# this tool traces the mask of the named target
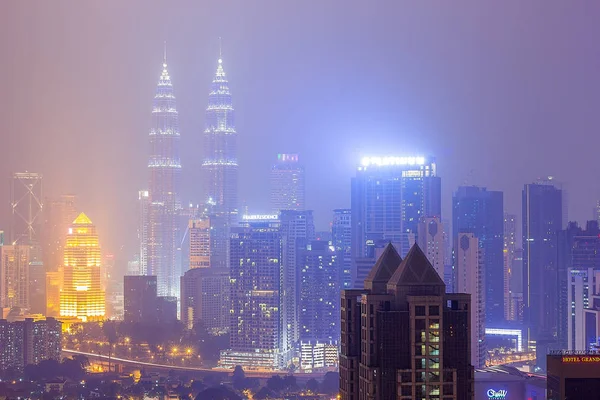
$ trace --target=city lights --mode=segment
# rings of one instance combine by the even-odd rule
[[[420,166],[425,165],[426,161],[425,157],[419,156],[405,157],[401,157],[390,156],[386,157],[363,157],[360,164],[364,167],[375,166]]]

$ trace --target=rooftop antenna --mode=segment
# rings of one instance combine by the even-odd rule
[[[219,63],[223,62],[222,61],[222,39],[221,37],[217,38],[219,39]]]
[[[167,43],[168,42],[164,41],[164,52],[163,56],[164,64],[166,64],[167,60]]]

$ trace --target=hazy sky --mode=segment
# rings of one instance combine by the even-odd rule
[[[168,62],[179,109],[185,201],[201,202],[202,133],[208,92],[218,56],[218,36],[223,37],[223,58],[233,97],[239,138],[240,196],[254,212],[268,211],[268,172],[277,152],[298,152],[307,169],[307,205],[315,210],[319,229],[327,229],[332,208],[350,207],[350,179],[362,154],[436,155],[443,184],[443,218],[451,218],[451,192],[465,182],[504,191],[507,210],[520,216],[521,186],[540,176],[553,175],[568,186],[570,218],[582,221],[591,217],[593,204],[600,196],[598,165],[600,102],[600,2],[596,0],[568,1],[282,1],[132,1],[28,1],[0,1],[0,175],[8,177],[11,172],[27,170],[43,173],[45,194],[52,197],[67,192],[78,194],[80,208],[98,225],[104,249],[115,252],[123,245],[127,256],[134,251],[137,190],[147,186],[147,146],[153,96],[161,68],[164,39],[168,42]],[[0,188],[0,229],[8,227],[9,193],[7,183]]]

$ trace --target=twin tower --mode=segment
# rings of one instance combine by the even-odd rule
[[[182,204],[180,194],[180,184],[182,169],[180,154],[180,141],[179,120],[171,78],[167,70],[166,51],[154,99],[152,113],[152,126],[149,133],[150,151],[148,164],[149,176],[149,189],[144,200],[143,211],[140,233],[141,272],[145,275],[156,275],[158,280],[158,293],[162,296],[179,296],[179,279],[181,275],[181,258],[178,254],[182,239]],[[204,153],[202,166],[205,207],[208,213],[225,217],[230,225],[237,220],[238,210],[238,182],[237,133],[235,129],[232,99],[227,78],[223,66],[222,58],[219,57],[216,72],[211,84],[206,111],[204,135]]]

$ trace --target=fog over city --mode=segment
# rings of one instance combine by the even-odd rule
[[[376,4],[359,1],[292,2],[227,2],[186,0],[174,2],[155,1],[97,2],[62,1],[42,2],[2,2],[0,16],[2,96],[0,101],[1,141],[0,173],[7,179],[12,172],[32,171],[44,174],[44,195],[77,194],[79,207],[97,224],[104,249],[128,257],[135,251],[136,192],[147,185],[148,132],[151,122],[152,99],[161,70],[164,40],[179,113],[181,138],[182,202],[202,203],[205,199],[200,174],[205,107],[222,37],[222,55],[237,116],[240,200],[252,212],[268,212],[268,171],[278,153],[298,153],[306,169],[307,208],[315,211],[317,229],[328,229],[332,209],[350,206],[350,179],[363,155],[435,155],[443,187],[443,213],[449,217],[451,193],[459,184],[475,184],[505,192],[506,210],[519,214],[522,184],[550,174],[568,190],[569,219],[590,219],[595,202],[600,196],[600,185],[596,179],[600,93],[600,53],[597,48],[599,2],[505,2],[493,4],[474,1],[423,3],[386,1]],[[9,187],[6,179],[0,194],[0,227],[9,225]]]

